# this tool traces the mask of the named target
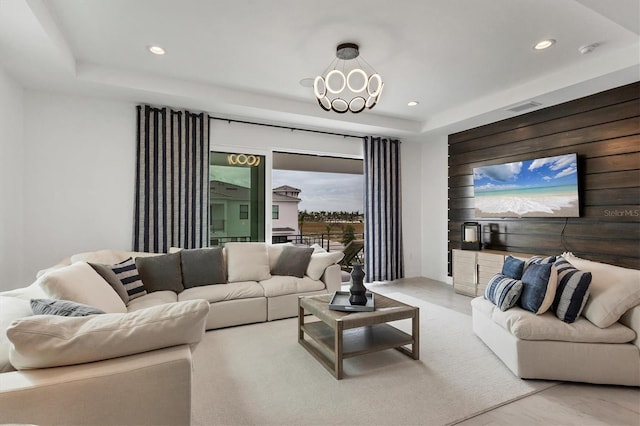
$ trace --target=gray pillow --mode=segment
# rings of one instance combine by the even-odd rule
[[[87,305],[65,300],[47,299],[31,299],[30,304],[34,315],[54,315],[74,317],[86,316],[96,314],[104,314],[105,312],[99,309]]]
[[[89,263],[90,266],[115,290],[118,295],[123,301],[125,305],[128,304],[130,299],[128,293],[123,284],[118,277],[114,271],[108,265]]]
[[[303,277],[310,262],[311,256],[314,250],[313,248],[295,247],[285,247],[279,257],[275,266],[271,271],[272,275]]]
[[[168,290],[178,293],[182,292],[184,288],[182,281],[180,253],[146,257],[139,257],[135,259],[135,264],[144,287],[147,292],[164,291]]]
[[[202,248],[200,249],[188,249],[180,251],[181,259],[182,281],[185,288],[208,285],[226,283],[227,280],[222,248]]]

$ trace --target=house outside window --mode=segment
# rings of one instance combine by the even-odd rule
[[[279,205],[272,205],[272,219],[279,219]]]
[[[249,219],[249,205],[247,204],[243,204],[239,205],[239,218],[240,220],[244,220]]]

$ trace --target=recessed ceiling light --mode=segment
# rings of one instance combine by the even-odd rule
[[[166,53],[164,49],[162,47],[155,45],[151,45],[153,46],[149,46],[148,49],[152,54],[159,55],[163,55]]]
[[[552,39],[548,39],[538,42],[532,47],[536,50],[543,50],[548,48],[555,44],[556,40]]]
[[[407,105],[411,107],[416,106],[420,103],[417,101],[409,101]]]

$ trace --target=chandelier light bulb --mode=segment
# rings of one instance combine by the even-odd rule
[[[340,113],[350,111],[357,114],[367,108],[373,108],[379,100],[384,84],[380,75],[371,68],[369,73],[362,67],[360,61],[355,59],[359,56],[359,46],[350,42],[338,45],[336,53],[336,60],[328,67],[329,71],[316,77],[313,83],[314,93],[320,106],[325,110]]]

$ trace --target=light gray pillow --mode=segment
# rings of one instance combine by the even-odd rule
[[[227,279],[222,248],[203,248],[199,249],[188,249],[180,251],[181,257],[182,282],[185,288],[208,285],[226,283]]]
[[[271,275],[290,276],[294,276],[300,278],[304,276],[311,259],[314,250],[313,248],[295,247],[284,247],[284,248],[278,259],[277,263],[271,271]]]
[[[30,305],[34,315],[55,315],[71,317],[77,317],[98,314],[105,314],[105,312],[91,306],[74,302],[65,300],[47,299],[30,299]]]
[[[178,293],[182,292],[184,288],[182,281],[180,252],[176,253],[149,257],[139,257],[134,260],[141,280],[147,292],[164,291],[168,290]]]

